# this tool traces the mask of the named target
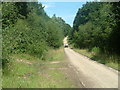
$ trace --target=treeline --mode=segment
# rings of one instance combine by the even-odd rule
[[[100,52],[105,53],[110,55],[111,54],[116,54],[120,55],[120,45],[119,41],[120,35],[120,13],[120,2],[115,2],[107,3],[109,2],[104,3],[100,2],[86,2],[88,3],[84,4],[82,8],[79,8],[79,9],[74,20],[73,27],[73,28],[70,33],[69,38],[72,43],[74,43],[74,46],[78,48],[86,48],[90,50],[93,50],[91,49],[95,48],[99,49]]]
[[[36,2],[3,2],[2,5],[2,28],[3,44],[2,51],[3,57],[2,55],[2,60],[3,68],[10,60],[10,55],[15,54],[21,53],[25,53],[36,56],[42,59],[44,59],[46,53],[49,49],[50,48],[59,48],[62,44],[62,40],[67,33],[65,29],[68,28],[67,30],[69,31],[70,27],[68,24],[66,24],[64,20],[60,18],[55,16],[55,15],[51,18],[48,16],[44,10],[44,6],[40,3]]]

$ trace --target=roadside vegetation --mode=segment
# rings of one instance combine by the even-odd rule
[[[96,49],[96,51],[92,50],[94,51],[90,51],[87,49],[83,49],[73,48],[73,50],[83,55],[84,55],[93,60],[106,65],[107,66],[115,69],[120,71],[119,65],[120,65],[117,61],[120,60],[120,57],[116,55],[108,55],[103,53],[99,53]]]
[[[46,55],[50,48],[55,49],[60,48],[63,42],[62,41],[64,37],[67,33],[68,32],[64,29],[68,27],[67,31],[68,30],[70,29],[70,26],[67,24],[65,22],[62,18],[54,16],[51,18],[45,13],[44,8],[41,3],[35,2],[3,2],[2,5],[2,25],[3,43],[2,44],[3,48],[2,53],[3,55],[2,60],[3,70],[6,66],[8,62],[9,63],[11,60],[10,58],[11,54],[20,54],[20,53],[32,55],[41,59],[41,60],[45,58]]]
[[[64,52],[63,48],[61,48],[56,50],[52,49],[48,52],[48,56],[45,57],[47,57],[46,61],[41,60],[41,59],[34,56],[32,56],[28,54],[14,54],[11,56],[12,60],[11,61],[7,66],[8,67],[4,69],[3,74],[3,82],[2,87],[5,88],[71,88],[75,87],[66,77],[64,73],[59,69],[66,67],[62,64],[60,63],[63,61],[64,57]]]
[[[17,54],[22,53],[32,55],[37,57],[41,59],[41,60],[45,58],[46,53],[48,52],[50,48],[55,49],[60,48],[63,42],[62,41],[67,32],[70,28],[71,27],[67,24],[65,22],[62,18],[54,16],[51,18],[48,16],[44,10],[44,6],[41,5],[43,4],[36,2],[3,2],[2,5],[2,25],[3,43],[3,48],[2,53],[3,51],[2,64],[4,69],[6,66],[11,60],[10,58],[11,54]],[[68,28],[67,31],[66,30],[65,32],[66,28]]]
[[[9,87],[16,88],[40,88],[45,87],[43,88],[66,87],[72,87],[72,85],[68,82],[67,81],[62,73],[57,70],[53,70],[49,69],[49,65],[50,61],[62,60],[64,59],[64,55],[63,48],[60,47],[63,45],[63,39],[67,34],[71,28],[62,18],[58,17],[55,15],[51,18],[48,16],[44,10],[44,6],[40,3],[36,2],[3,2],[2,5],[2,33],[3,37],[2,46],[2,60],[2,66],[3,78],[3,82],[2,84],[4,88],[11,88]]]
[[[119,21],[120,15],[120,13],[119,15],[120,9],[120,2],[113,2],[109,3],[105,2],[104,3],[100,2],[86,2],[88,3],[84,4],[82,8],[79,8],[79,9],[74,20],[73,24],[73,28],[70,32],[69,37],[69,43],[74,45],[72,46],[78,49],[74,49],[81,53],[85,55],[86,55],[94,60],[98,61],[99,62],[107,65],[116,69],[118,69],[118,64],[120,64],[120,45],[118,42],[118,41],[120,37],[120,24],[119,26],[120,20]]]

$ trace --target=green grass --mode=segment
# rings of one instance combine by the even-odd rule
[[[0,90],[2,90],[2,69],[0,69]]]
[[[61,64],[51,64],[51,60],[52,62],[59,61],[59,62],[63,61],[64,57],[64,53],[63,48],[61,48],[57,50],[50,50],[52,51],[48,53],[46,57],[46,60],[43,60],[43,61],[38,58],[35,57],[27,54],[18,54],[10,56],[12,57],[12,58],[11,62],[7,65],[9,66],[3,70],[3,74],[2,79],[3,77],[2,87],[5,88],[71,88],[75,87],[75,86],[71,84],[71,83],[66,77],[63,72],[57,69],[58,68],[60,68],[65,67]],[[53,68],[55,69],[50,69]]]
[[[118,62],[120,59],[120,57],[115,55],[109,55],[102,53],[104,54],[93,51],[90,52],[89,50],[85,49],[78,49],[74,48],[73,50],[77,52],[90,58],[93,60],[94,60],[100,63],[105,64],[105,65],[115,69],[118,70],[120,70],[119,66],[118,68],[119,64]]]
[[[79,53],[88,57],[91,58],[93,57],[93,53],[90,52],[86,49],[76,49],[76,48],[73,50]]]
[[[52,49],[48,51],[50,52],[48,52],[45,59],[48,61],[52,61],[56,60],[54,61],[59,60],[64,60],[64,50],[62,46],[60,49],[55,49],[57,50]]]
[[[106,65],[115,69],[120,71],[120,68],[119,68],[117,63],[109,62],[110,63],[106,63]]]

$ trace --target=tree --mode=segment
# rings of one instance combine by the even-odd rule
[[[11,58],[9,57],[11,54],[15,54],[24,53],[28,54],[44,59],[46,53],[49,49],[50,48],[59,48],[62,44],[62,40],[65,34],[67,35],[68,28],[70,28],[69,25],[66,24],[63,19],[59,17],[51,18],[48,16],[44,10],[44,8],[41,3],[35,2],[31,3],[33,2],[12,2],[6,3],[8,2],[3,2],[3,16],[2,20],[3,24],[3,45],[3,51],[2,49],[3,54],[2,61],[4,66],[8,65],[6,63],[10,62]],[[65,30],[66,28],[66,32]]]
[[[91,49],[95,47],[99,47],[101,51],[106,53],[113,54],[111,53],[120,54],[120,50],[119,48],[120,44],[118,44],[118,38],[120,38],[120,30],[119,32],[120,24],[119,26],[120,20],[120,14],[119,16],[120,8],[120,4],[119,2],[113,3],[106,2],[102,3],[98,2],[89,2],[84,5],[83,6],[83,7],[79,9],[74,20],[73,25],[73,31],[72,29],[70,33],[70,37],[73,43],[75,43],[75,46],[82,48],[87,48]]]

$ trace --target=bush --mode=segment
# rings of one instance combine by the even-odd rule
[[[3,56],[2,60],[4,66],[10,61],[9,56],[12,54],[26,53],[32,55],[33,55],[42,59],[44,59],[45,55],[49,48],[59,48],[62,44],[62,40],[64,36],[68,32],[64,31],[66,27],[70,28],[67,24],[67,27],[65,21],[58,17],[54,17],[54,19],[47,16],[47,15],[44,11],[44,6],[43,8],[42,4],[34,3],[25,3],[21,2],[21,3],[16,2],[10,3],[4,3],[3,1],[3,10],[4,8],[3,17]],[[15,16],[15,18],[12,17]],[[9,8],[12,7],[11,9]]]
[[[99,47],[95,47],[90,50],[94,53],[100,53],[100,48]]]

